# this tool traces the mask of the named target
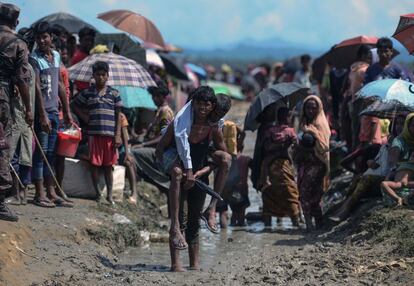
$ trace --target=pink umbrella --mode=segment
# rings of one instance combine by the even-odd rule
[[[107,22],[116,28],[131,34],[138,37],[144,41],[155,44],[159,46],[164,47],[164,41],[160,32],[156,26],[148,19],[141,15],[128,10],[112,10],[107,12],[99,14],[98,18],[103,20]]]
[[[393,37],[399,41],[409,52],[411,55],[414,51],[414,13],[411,14],[402,15],[401,14],[399,23]]]

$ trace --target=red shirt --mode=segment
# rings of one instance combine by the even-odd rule
[[[77,48],[75,51],[73,56],[71,60],[71,65],[74,65],[89,56],[90,55],[86,53]],[[90,86],[89,82],[75,81],[75,84],[78,91],[79,92],[90,87]]]

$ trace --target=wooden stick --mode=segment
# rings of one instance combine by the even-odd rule
[[[18,174],[12,164],[9,162],[9,165],[12,171],[16,177],[21,187],[23,188],[25,187],[20,178]]]
[[[66,201],[67,200],[67,196],[64,192],[57,180],[54,174],[54,172],[50,164],[47,159],[46,154],[45,154],[36,134],[32,126],[30,127],[34,137],[37,145],[48,168],[51,174],[58,189],[60,193],[63,197]]]

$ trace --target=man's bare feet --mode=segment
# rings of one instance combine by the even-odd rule
[[[183,267],[181,265],[179,266],[171,266],[170,271],[173,272],[186,272],[187,270]]]
[[[228,215],[227,211],[220,213],[220,228],[222,229],[226,229],[228,224]]]
[[[171,229],[170,232],[170,243],[173,248],[177,250],[184,250],[188,248],[188,245],[185,239],[180,230]]]

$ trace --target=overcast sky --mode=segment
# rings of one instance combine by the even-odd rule
[[[27,26],[43,16],[56,12],[62,11],[74,14],[93,25],[102,32],[112,32],[117,31],[105,22],[96,18],[97,14],[115,9],[128,9],[139,13],[152,20],[162,33],[165,41],[186,47],[201,48],[212,48],[242,41],[246,39],[259,39],[278,38],[289,42],[298,43],[320,48],[328,48],[332,45],[344,39],[363,34],[378,36],[391,36],[394,32],[401,14],[414,13],[414,1],[410,0],[260,0],[108,0],[17,0],[11,2],[19,6],[22,10],[20,27]]]

